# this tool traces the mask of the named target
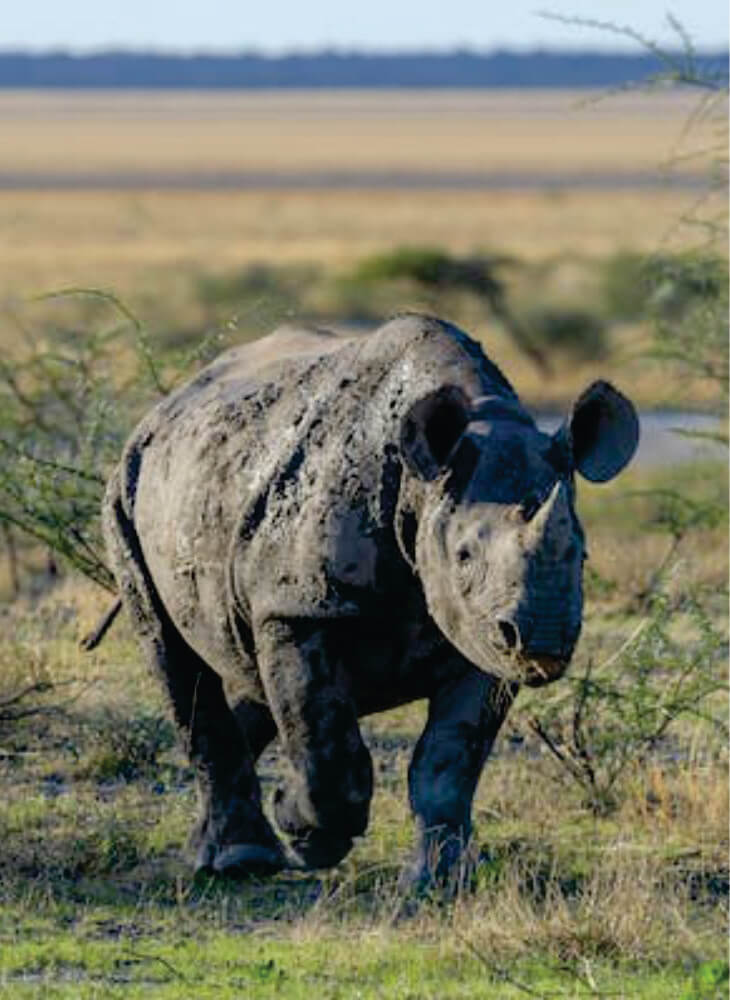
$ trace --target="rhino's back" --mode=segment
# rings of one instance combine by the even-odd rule
[[[341,348],[352,339],[323,328],[306,328],[287,324],[278,328],[268,335],[225,351],[167,401],[167,406],[173,400],[184,401],[186,405],[196,405],[196,399],[205,396],[210,386],[241,385],[248,382],[261,384],[286,378],[287,372],[296,361],[314,356],[325,356]]]
[[[169,614],[187,640],[205,659],[218,665],[235,660],[238,647],[230,609],[247,621],[254,603],[261,613],[355,615],[365,597],[397,583],[392,517],[401,474],[397,446],[401,417],[414,400],[446,382],[460,384],[469,397],[491,392],[513,396],[510,386],[474,343],[452,326],[422,317],[400,317],[366,337],[342,338],[327,332],[286,327],[260,340],[225,353],[153,411],[131,439],[126,458],[127,498],[147,566]]]

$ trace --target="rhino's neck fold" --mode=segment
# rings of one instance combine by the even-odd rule
[[[416,554],[416,545],[418,529],[426,499],[424,485],[414,478],[406,474],[402,479],[395,512],[394,527],[398,548],[414,574],[418,573]]]

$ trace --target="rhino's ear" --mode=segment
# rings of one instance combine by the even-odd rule
[[[445,467],[447,459],[468,423],[470,408],[468,398],[458,386],[447,385],[435,390],[413,404],[404,417],[401,425],[400,448],[404,460],[412,472],[421,479],[430,480],[436,478]]]
[[[572,449],[574,466],[583,477],[593,482],[606,482],[618,474],[626,465],[635,453],[639,438],[639,420],[632,402],[605,381],[596,381],[585,390],[575,403],[568,421],[558,432],[563,439],[567,438]]]

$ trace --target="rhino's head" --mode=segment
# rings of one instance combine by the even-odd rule
[[[476,666],[505,678],[538,685],[556,679],[566,670],[580,631],[582,615],[582,566],[586,557],[584,535],[574,507],[574,471],[596,483],[612,479],[630,461],[638,442],[638,420],[633,405],[607,382],[595,382],[579,397],[564,425],[552,436],[540,432],[518,404],[497,396],[469,401],[457,387],[445,387],[417,402],[403,420],[400,449],[409,471],[421,482],[415,537],[405,540],[421,580],[431,616],[450,641]]]

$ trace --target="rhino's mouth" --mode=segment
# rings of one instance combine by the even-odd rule
[[[569,658],[546,655],[541,655],[533,657],[523,655],[518,657],[517,661],[523,676],[523,682],[529,687],[538,687],[552,682],[560,678],[566,670],[569,664]]]
[[[533,653],[523,650],[503,650],[491,642],[486,650],[469,641],[462,643],[452,640],[467,658],[486,672],[502,678],[505,682],[523,684],[532,687],[538,687],[558,680],[566,672],[572,657],[572,648],[557,654],[541,653]]]
[[[539,687],[554,682],[563,676],[570,663],[570,656],[559,656],[546,654],[532,655],[528,653],[514,653],[509,656],[500,658],[500,674],[511,682],[522,684],[532,687]]]

